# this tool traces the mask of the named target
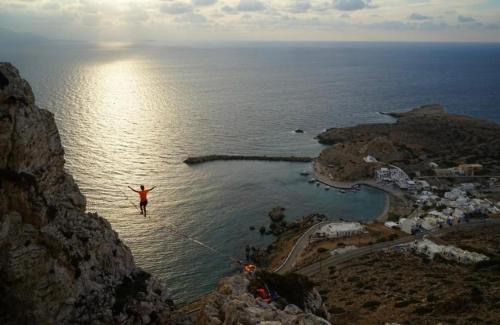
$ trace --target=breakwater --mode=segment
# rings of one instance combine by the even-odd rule
[[[201,156],[189,157],[183,161],[189,165],[198,164],[212,161],[231,160],[249,160],[272,161],[300,162],[312,162],[314,158],[310,157],[283,156],[256,156],[234,155],[207,155],[205,156]]]

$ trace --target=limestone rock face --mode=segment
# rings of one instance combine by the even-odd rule
[[[170,323],[173,306],[166,289],[160,282],[136,266],[129,248],[123,244],[108,222],[97,215],[85,212],[86,201],[71,176],[64,171],[64,152],[52,113],[36,107],[33,93],[28,83],[20,77],[16,68],[6,63],[0,63],[0,324],[19,324],[114,323],[127,324]]]
[[[224,278],[220,281],[216,292],[206,297],[203,303],[203,306],[198,315],[197,324],[202,325],[217,325],[221,324],[228,325],[236,324],[247,325],[261,324],[276,325],[329,325],[330,323],[325,319],[317,316],[309,311],[304,311],[298,307],[292,304],[287,305],[283,308],[274,303],[266,303],[261,298],[256,298],[248,292],[249,281],[245,274],[241,274]],[[321,308],[322,304],[321,297],[315,292],[310,294],[306,299],[309,309]]]

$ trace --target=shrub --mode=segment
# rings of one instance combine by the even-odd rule
[[[379,301],[368,301],[362,305],[362,307],[368,309],[372,310],[372,311],[377,309],[379,307],[380,303]]]
[[[397,308],[403,308],[408,306],[412,304],[418,303],[418,301],[414,299],[409,299],[399,302],[395,303],[394,307],[395,306]]]
[[[333,314],[341,314],[345,312],[345,310],[343,308],[334,306],[333,307],[329,309],[329,312]]]
[[[414,311],[415,314],[419,314],[420,315],[424,314],[428,314],[432,312],[433,310],[434,309],[430,306],[418,306]]]
[[[390,234],[388,238],[391,242],[392,241],[398,238],[399,237],[398,234]]]
[[[328,249],[324,247],[319,247],[317,250],[318,253],[323,253],[328,251]]]

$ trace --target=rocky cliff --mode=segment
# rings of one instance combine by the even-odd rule
[[[286,291],[293,291],[270,303],[266,302],[250,293],[253,281],[243,274],[239,274],[221,280],[216,291],[205,298],[197,319],[197,324],[202,325],[238,324],[245,325],[327,325],[331,324],[325,319],[329,317],[319,293],[314,289],[305,290],[298,285],[293,277],[290,281],[279,275],[272,276],[283,279],[290,290],[272,287],[282,294]],[[303,309],[292,303],[294,292],[301,301]],[[272,279],[266,278],[268,285],[273,287]]]
[[[194,322],[201,324],[330,324],[318,315],[328,316],[318,293],[311,286],[302,292],[293,291],[289,300],[279,305],[265,302],[251,293],[248,277],[242,274],[222,279],[218,289],[205,300],[198,315],[191,319],[176,311],[165,286],[152,276],[135,265],[130,249],[122,242],[106,220],[95,214],[85,212],[86,201],[73,179],[64,169],[64,152],[53,116],[50,112],[36,107],[33,93],[28,83],[21,78],[16,68],[7,63],[0,63],[0,324],[189,324]],[[281,283],[281,291],[286,292],[291,285]],[[296,299],[304,310],[293,304]]]
[[[97,215],[85,212],[85,200],[71,176],[64,171],[64,152],[52,113],[36,107],[33,93],[28,83],[20,77],[16,68],[9,64],[0,63],[0,324],[118,323],[122,324],[151,323],[169,323],[173,306],[166,289],[160,282],[136,266],[129,248],[122,242],[106,220]]]

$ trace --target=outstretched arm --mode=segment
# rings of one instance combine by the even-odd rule
[[[154,186],[147,191],[150,191],[152,190],[157,187],[155,186]]]
[[[133,191],[137,193],[138,193],[138,191],[129,186],[127,187],[129,188]]]

